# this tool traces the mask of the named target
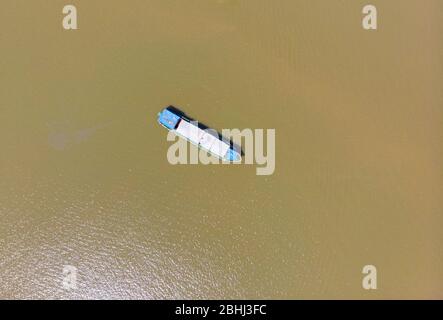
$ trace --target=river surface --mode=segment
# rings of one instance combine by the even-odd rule
[[[62,29],[64,1],[5,0],[0,7],[0,298],[108,299],[221,298],[443,298],[443,139],[443,41],[443,9],[441,0],[373,1],[378,10],[378,31],[364,31],[361,25],[364,1],[260,0],[74,1],[78,11],[78,31]],[[256,176],[257,165],[170,165],[165,155],[172,142],[166,141],[167,131],[156,123],[157,113],[170,103],[217,130],[225,128],[276,129],[275,173],[267,176]],[[377,267],[377,290],[362,289],[362,269],[366,264]],[[76,269],[76,278],[66,287],[66,266]]]

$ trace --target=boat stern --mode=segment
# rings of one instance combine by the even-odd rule
[[[227,152],[224,158],[225,158],[226,161],[233,162],[239,162],[241,161],[241,157],[240,153],[236,151],[232,148],[230,148]]]

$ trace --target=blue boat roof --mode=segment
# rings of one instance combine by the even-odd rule
[[[174,129],[179,121],[180,121],[181,117],[173,112],[167,108],[165,108],[159,113],[158,118],[159,123],[169,129]]]

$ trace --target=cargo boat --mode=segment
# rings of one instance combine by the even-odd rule
[[[158,115],[158,122],[167,129],[173,132],[179,136],[185,139],[214,156],[224,161],[233,162],[237,162],[241,161],[241,152],[229,141],[225,139],[213,129],[209,129],[195,121],[188,118],[183,113],[173,106],[169,106],[161,111]]]

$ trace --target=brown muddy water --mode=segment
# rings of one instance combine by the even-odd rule
[[[359,298],[443,298],[443,211],[442,191],[443,48],[442,35],[443,7],[441,0],[411,1],[371,1],[378,9],[378,31],[366,31],[361,28],[363,1],[267,1],[263,0],[115,1],[74,1],[78,11],[78,30],[62,30],[64,1],[29,1],[7,0],[0,4],[0,298]],[[169,103],[180,107],[183,111],[215,128],[259,128],[276,130],[276,165],[274,175],[256,176],[256,165],[170,165],[165,157],[169,146],[166,130],[157,124],[156,114]],[[377,290],[362,289],[362,267],[369,264],[377,267]],[[76,288],[63,287],[63,268],[69,264],[77,269]]]

